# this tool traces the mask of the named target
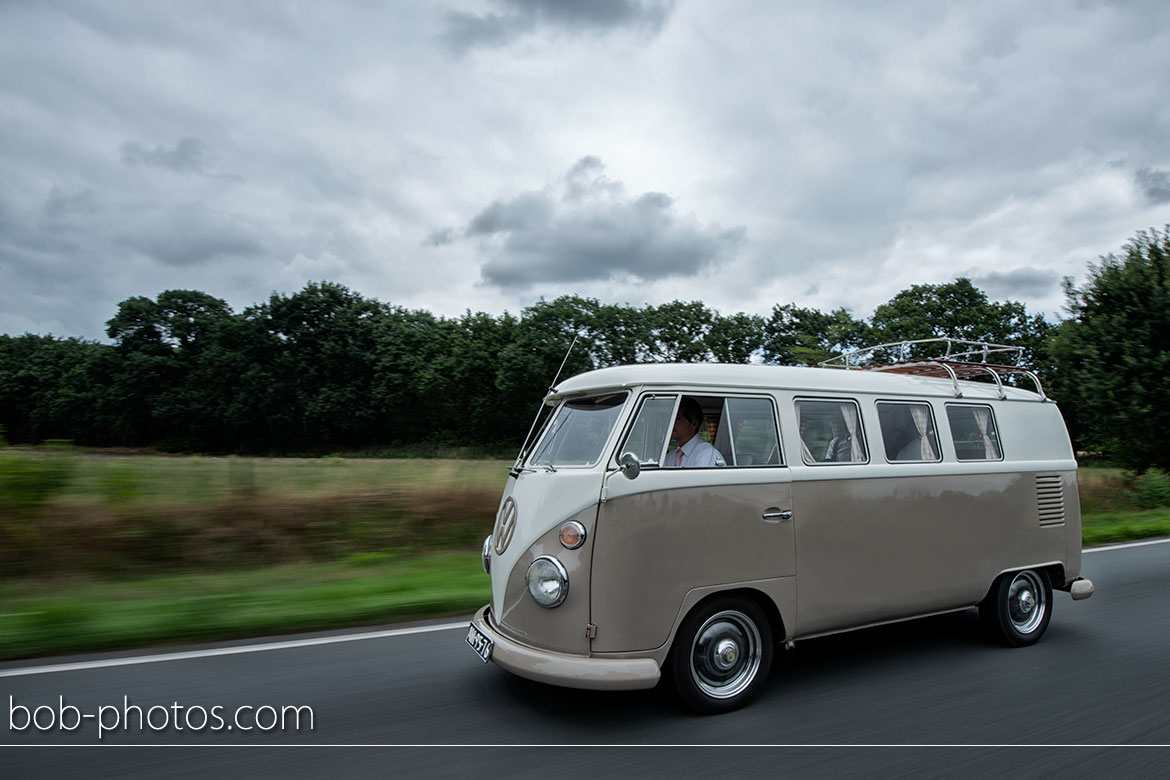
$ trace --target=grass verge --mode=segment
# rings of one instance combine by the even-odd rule
[[[19,580],[0,584],[0,660],[74,652],[104,650],[179,642],[216,640],[456,614],[468,614],[489,600],[489,582],[476,553],[460,552],[428,555],[399,560],[384,554],[357,555],[345,562],[296,564],[268,567],[248,572],[198,574],[119,581],[47,581]]]
[[[1158,537],[1170,537],[1170,508],[1160,508],[1138,512],[1128,512],[1094,515],[1087,515],[1082,518],[1082,541],[1084,546],[1130,541]]]

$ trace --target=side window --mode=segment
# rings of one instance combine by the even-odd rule
[[[946,409],[957,458],[962,461],[981,460],[999,460],[1003,458],[993,411],[990,406],[954,404],[947,404]]]
[[[628,436],[619,453],[632,452],[643,466],[659,466],[666,442],[673,425],[677,396],[650,396],[644,400]]]
[[[645,396],[619,454],[633,453],[644,467],[687,468],[708,468],[774,466],[782,465],[774,406],[768,398],[742,398],[707,395],[670,395]]]
[[[886,459],[891,462],[932,462],[940,460],[940,451],[931,406],[925,403],[878,402],[877,407]]]
[[[866,463],[868,458],[858,405],[854,401],[798,400],[795,405],[800,434],[803,461],[810,464]]]
[[[773,405],[768,398],[732,398],[725,399],[714,443],[715,447],[725,458],[728,465],[742,467],[782,465],[782,461]]]

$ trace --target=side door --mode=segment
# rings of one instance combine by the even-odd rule
[[[608,474],[596,530],[591,581],[591,621],[598,629],[591,650],[601,652],[648,650],[664,645],[686,594],[695,588],[789,577],[795,574],[794,536],[791,515],[791,479],[780,444],[774,400],[769,396],[687,394],[701,402],[707,420],[702,436],[716,446],[724,464],[706,468],[676,468],[663,465],[673,443],[668,439],[683,393],[646,393],[610,464],[614,469],[620,455],[632,451],[642,466],[633,480],[614,470]]]
[[[1013,477],[991,474],[977,479],[943,460],[932,405],[925,401],[832,397],[795,397],[791,404],[803,442],[801,465],[794,465],[794,504],[800,564],[796,634],[803,636],[964,606],[992,581],[978,575],[993,554],[988,542],[998,516],[1011,519],[1011,508],[999,499]]]

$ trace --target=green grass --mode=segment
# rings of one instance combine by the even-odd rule
[[[1084,546],[1088,546],[1158,537],[1170,536],[1170,507],[1144,511],[1109,514],[1086,515],[1082,517],[1082,540]]]
[[[16,580],[0,584],[0,659],[195,641],[214,640],[456,614],[467,615],[489,600],[489,583],[477,553],[460,552],[400,559],[384,554],[357,555],[344,562],[275,566],[249,572],[186,575],[121,581],[81,580],[57,581]]]

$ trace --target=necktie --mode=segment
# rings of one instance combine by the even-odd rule
[[[681,467],[682,463],[683,456],[683,452],[680,447],[676,452],[676,460],[675,467]]]

